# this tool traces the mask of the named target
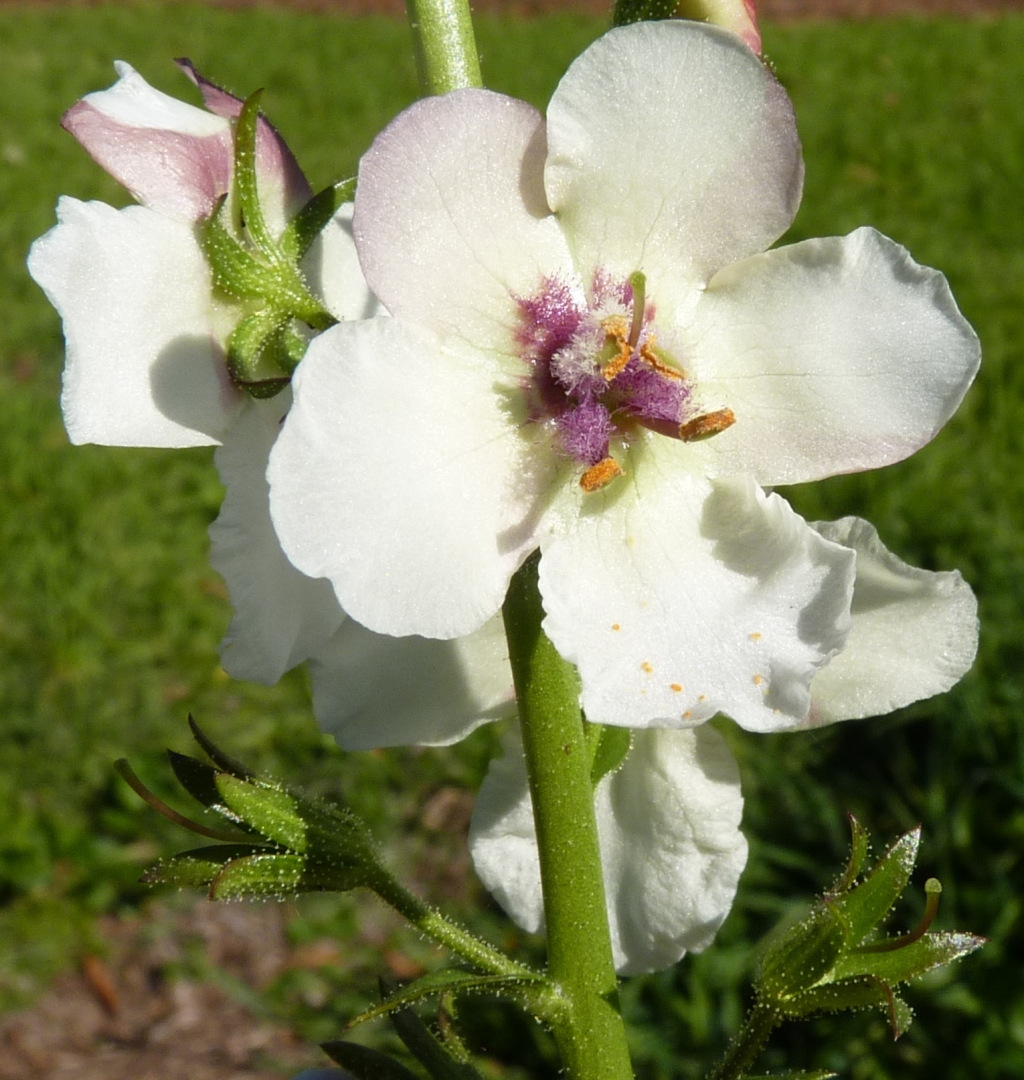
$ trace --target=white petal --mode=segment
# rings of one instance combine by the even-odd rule
[[[269,516],[269,490],[265,476],[269,453],[291,398],[286,391],[270,401],[249,401],[214,456],[226,492],[220,514],[210,527],[211,565],[226,581],[234,613],[220,650],[224,669],[234,677],[272,685],[286,672],[323,647],[345,619],[328,580],[313,580],[293,567],[281,550]]]
[[[361,162],[355,204],[355,233],[367,282],[392,315],[408,318],[437,332],[444,339],[463,340],[478,348],[512,352],[519,315],[517,300],[534,296],[546,274],[572,279],[573,270],[563,238],[543,199],[542,174],[545,150],[543,121],[533,108],[517,100],[482,90],[467,90],[421,100],[400,115],[377,138]]]
[[[338,320],[371,318],[380,312],[380,305],[369,289],[361,271],[352,233],[352,203],[347,203],[342,206],[313,243],[300,265],[311,289],[323,302],[328,311]]]
[[[539,582],[547,614],[544,626],[560,653],[580,668],[585,713],[593,722],[641,727],[688,727],[723,711],[748,730],[769,731],[791,727],[803,720],[810,706],[809,684],[815,671],[846,641],[854,565],[852,552],[822,539],[778,495],[766,495],[747,478],[715,483],[669,468],[664,461],[638,473],[631,488],[623,483],[617,496],[597,493],[576,527],[543,542]]]
[[[228,190],[232,165],[232,136],[229,121],[156,90],[125,62],[116,63],[120,80],[107,90],[89,94],[67,111],[61,123],[105,170],[127,188],[141,204],[186,221],[195,221],[210,214],[217,198]]]
[[[690,366],[700,392],[711,406],[732,408],[737,420],[733,427],[696,448],[712,476],[750,471],[763,484],[801,482],[839,473],[870,469],[903,459],[930,440],[955,410],[976,373],[980,357],[978,339],[959,312],[943,275],[914,263],[906,250],[873,230],[864,227],[843,238],[817,239],[778,249],[730,267],[713,280],[694,313]]]
[[[672,966],[688,951],[701,951],[709,945],[730,908],[747,855],[747,844],[739,828],[743,806],[737,767],[722,738],[711,728],[684,731],[654,730],[634,732],[634,744],[622,768],[602,780],[594,797],[615,965],[620,974],[629,975]],[[492,763],[479,795],[470,832],[470,848],[477,874],[508,914],[528,931],[539,932],[544,924],[538,854],[525,766],[518,738],[506,740],[506,755]]]
[[[346,613],[378,633],[448,638],[473,632],[500,609],[510,576],[535,544],[531,517],[545,481],[529,472],[528,447],[507,404],[515,388],[503,396],[492,370],[446,349],[437,339],[394,318],[339,324],[314,340],[292,383],[296,400],[270,459],[271,513],[282,545],[292,562],[310,576],[330,578]]]
[[[439,641],[416,637],[397,638],[373,633],[349,618],[332,638],[310,661],[314,712],[321,728],[334,736],[344,749],[352,750],[404,745],[446,745],[461,739],[483,723],[512,714],[515,704],[502,621],[497,616],[471,635],[451,641]]]
[[[137,206],[118,211],[100,202],[84,203],[64,196],[57,205],[58,225],[34,243],[28,258],[29,271],[63,318],[67,353],[62,401],[65,422],[71,442],[114,445],[183,447],[216,443],[243,400],[229,382],[221,352],[214,339],[210,273],[190,226]]]
[[[971,668],[978,646],[977,602],[970,588],[958,572],[931,572],[909,566],[885,548],[873,526],[861,519],[850,517],[835,522],[817,523],[812,526],[827,539],[852,548],[856,553],[856,576],[852,605],[853,626],[846,646],[813,679],[811,690],[813,704],[808,721],[810,726],[883,714],[949,689]]]
[[[799,204],[802,176],[800,151],[790,99],[765,66],[730,32],[690,21],[641,22],[607,32],[575,61],[556,90],[548,110],[548,158],[545,180],[549,203],[559,216],[585,281],[595,266],[625,276],[638,269],[647,273],[649,294],[660,301],[681,283],[702,284],[726,264],[766,249],[789,225]]]

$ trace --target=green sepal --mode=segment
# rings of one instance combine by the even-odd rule
[[[219,844],[192,849],[164,860],[147,870],[140,879],[142,883],[169,885],[181,888],[207,888],[229,861],[254,855],[274,854],[276,850],[267,846]]]
[[[281,257],[264,218],[258,195],[257,173],[256,169],[259,104],[263,90],[258,88],[245,100],[236,121],[234,140],[234,182],[238,208],[243,225],[256,247],[271,260],[276,261]]]
[[[501,975],[481,975],[459,969],[448,968],[428,974],[389,994],[383,1001],[360,1014],[349,1023],[349,1028],[408,1007],[422,1000],[443,995],[484,995],[510,998],[538,1013],[548,1013],[558,993],[550,980],[540,974],[533,978]]]
[[[831,971],[847,945],[848,936],[846,923],[830,905],[823,905],[816,908],[795,926],[788,929],[771,942],[762,960],[759,984],[763,999],[779,1004],[812,987]]]
[[[855,949],[836,964],[835,975],[837,979],[864,974],[870,974],[890,984],[905,982],[967,955],[981,947],[986,939],[972,934],[949,932],[937,932],[926,934],[910,944],[885,952],[860,952]]]
[[[250,250],[238,241],[222,222],[224,201],[222,197],[212,215],[201,225],[200,242],[212,272],[214,285],[230,296],[240,299],[272,296],[281,286],[281,268],[257,259]]]
[[[217,770],[204,762],[168,749],[167,754],[172,769],[178,781],[193,798],[208,809],[220,804],[221,796],[216,784]]]
[[[335,1062],[351,1073],[355,1080],[422,1080],[419,1076],[391,1057],[370,1048],[354,1043],[343,1041],[333,1041],[321,1044],[321,1049]]]
[[[675,15],[677,7],[677,0],[616,0],[613,11],[613,26],[620,26],[641,21],[668,19]]]
[[[213,900],[231,900],[255,898],[282,898],[302,891],[305,862],[303,856],[290,853],[264,852],[230,860],[210,882],[209,897]]]
[[[286,313],[274,308],[266,308],[242,319],[230,336],[227,353],[227,367],[233,383],[259,399],[270,398],[281,392],[289,383],[289,374],[279,364],[276,350],[270,345],[281,331],[288,317]]]
[[[632,746],[632,730],[625,727],[595,724],[585,721],[586,743],[591,762],[591,783],[594,788],[607,775],[617,770],[624,762]]]
[[[200,747],[221,771],[241,779],[251,780],[256,778],[256,774],[241,762],[228,754],[216,745],[213,741],[200,727],[193,716],[189,713],[188,724],[193,737]]]
[[[866,879],[843,895],[834,897],[831,901],[840,911],[848,926],[850,945],[857,946],[885,918],[908,884],[915,864],[920,840],[919,826],[899,838],[879,861]]]
[[[281,787],[266,781],[244,781],[226,774],[217,774],[215,782],[228,815],[234,821],[245,822],[269,840],[293,852],[301,854],[307,850],[307,825],[298,811],[298,800]]]
[[[913,1012],[887,982],[869,975],[864,975],[814,988],[788,1002],[780,1009],[781,1013],[791,1019],[804,1019],[826,1013],[881,1007],[887,1010],[894,1039],[901,1037],[913,1022]]]
[[[392,1025],[406,1047],[435,1080],[482,1080],[481,1074],[470,1062],[456,1060],[442,1042],[431,1032],[420,1018],[410,1009],[400,1009],[389,1015]]]
[[[356,187],[356,179],[354,177],[331,186],[316,194],[287,225],[278,242],[282,254],[291,262],[297,262],[301,259],[341,206],[353,199]]]
[[[844,871],[831,888],[826,895],[830,897],[844,894],[853,887],[864,866],[870,847],[869,835],[866,829],[857,818],[849,813],[848,818],[851,830],[851,848],[849,857]]]

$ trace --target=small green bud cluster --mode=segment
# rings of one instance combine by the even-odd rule
[[[326,189],[311,199],[288,224],[279,238],[274,237],[266,223],[257,191],[256,158],[259,90],[247,99],[236,122],[234,141],[234,172],[232,198],[223,197],[210,217],[201,226],[201,243],[217,289],[242,307],[242,316],[230,336],[227,347],[228,371],[235,385],[257,398],[273,397],[288,385],[292,372],[302,358],[312,334],[327,329],[337,321],[309,290],[298,264],[339,207],[354,195],[355,181],[350,180]],[[234,211],[234,222],[228,210],[229,202]]]

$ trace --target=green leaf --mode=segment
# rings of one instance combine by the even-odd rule
[[[556,992],[550,980],[540,975],[533,978],[498,975],[481,975],[459,969],[443,969],[420,978],[389,995],[385,1000],[360,1014],[349,1023],[349,1028],[407,1007],[425,999],[446,994],[489,995],[507,997],[533,1007],[532,1003],[544,998],[547,1003]]]
[[[246,822],[268,839],[293,852],[302,853],[307,850],[307,826],[299,812],[298,800],[282,788],[264,781],[245,781],[226,774],[217,774],[216,783],[224,803],[232,818]]]
[[[628,728],[616,726],[602,725],[585,722],[585,731],[588,751],[591,758],[591,783],[595,789],[602,778],[618,769],[625,760],[632,745],[632,731]]]
[[[391,1014],[390,1019],[393,1026],[407,1048],[435,1080],[482,1080],[480,1073],[471,1063],[456,1060],[416,1014],[410,1009],[399,1009]]]
[[[182,888],[206,888],[222,870],[225,864],[235,859],[260,854],[275,854],[275,849],[262,846],[221,844],[192,849],[162,861],[146,871],[140,880],[147,884],[171,885]]]
[[[867,830],[853,815],[849,813],[848,818],[851,830],[851,849],[847,864],[843,873],[826,895],[831,897],[842,895],[852,888],[861,872],[869,851],[869,836]]]
[[[859,945],[864,939],[889,913],[892,907],[907,886],[915,864],[920,840],[920,828],[916,828],[898,839],[875,866],[866,880],[832,901],[843,914],[849,927],[849,940],[852,945]]]
[[[325,189],[314,196],[287,225],[278,242],[283,255],[292,262],[297,262],[305,255],[309,248],[341,206],[353,200],[357,180],[353,177]]]
[[[358,1080],[422,1080],[419,1076],[394,1059],[373,1049],[354,1043],[342,1041],[334,1041],[321,1044],[321,1048],[330,1058],[349,1072]]]
[[[985,938],[965,933],[940,932],[927,934],[910,944],[891,951],[866,953],[853,951],[836,965],[836,978],[864,974],[871,974],[891,984],[897,984],[919,976],[969,954],[985,944]]]
[[[834,1080],[839,1074],[826,1070],[798,1070],[775,1074],[762,1074],[757,1076],[746,1074],[740,1080]]]
[[[229,900],[249,898],[281,898],[300,892],[305,859],[300,855],[285,853],[260,853],[232,860],[223,867],[210,883],[210,898],[216,900]]]

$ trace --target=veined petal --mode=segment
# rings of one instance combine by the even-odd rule
[[[764,65],[731,32],[691,21],[640,22],[609,31],[574,62],[554,93],[548,111],[548,159],[544,177],[548,198],[561,223],[585,281],[597,267],[625,277],[637,269],[646,273],[652,296],[661,302],[681,285],[697,287],[729,263],[766,249],[790,224],[800,200],[802,163],[791,104],[785,92]]]
[[[220,648],[223,667],[233,677],[273,685],[283,674],[322,648],[345,619],[328,580],[306,577],[288,561],[281,549],[269,516],[269,490],[265,476],[268,456],[290,402],[291,393],[285,392],[268,401],[249,400],[217,450],[215,461],[226,492],[220,514],[210,527],[211,564],[227,583],[234,614]]]
[[[129,190],[140,204],[185,221],[196,221],[211,214],[217,199],[229,190],[232,165],[232,136],[230,123],[224,118],[195,107],[154,89],[129,65],[119,60],[115,65],[120,79],[108,89],[87,95],[65,113],[61,124],[77,139],[98,164]]]
[[[380,304],[370,291],[362,274],[352,232],[353,204],[347,203],[342,206],[313,243],[300,264],[307,281],[314,294],[320,297],[328,311],[338,320],[370,318],[380,313]]]
[[[474,633],[450,642],[414,637],[393,637],[372,633],[350,618],[310,661],[314,712],[321,729],[333,735],[345,750],[411,745],[447,745],[463,738],[481,724],[509,715],[516,709],[502,620],[495,616]]]
[[[713,483],[677,468],[675,459],[650,462],[617,496],[596,493],[574,528],[548,536],[542,544],[540,587],[547,615],[543,626],[560,653],[578,666],[583,684],[582,703],[588,718],[597,723],[645,727],[688,727],[724,712],[749,731],[771,731],[795,726],[806,717],[810,704],[809,684],[816,670],[843,645],[848,631],[854,564],[852,552],[820,537],[777,495],[766,495],[748,478]]]
[[[355,204],[355,235],[364,272],[371,288],[392,315],[407,318],[436,332],[443,340],[464,341],[481,350],[513,351],[519,311],[517,299],[534,295],[546,275],[573,281],[573,270],[563,238],[544,201],[542,178],[545,151],[543,122],[538,112],[523,102],[484,90],[466,90],[420,100],[400,115],[379,135],[361,162]]]
[[[435,337],[398,319],[384,318],[339,324],[314,340],[293,381],[295,402],[270,458],[271,512],[282,546],[294,564],[310,576],[330,578],[345,611],[366,627],[385,634],[451,638],[475,631],[500,608],[512,573],[535,545],[532,519],[546,484],[518,427],[517,394],[505,393],[493,367],[449,350]]]
[[[286,223],[311,197],[312,191],[294,156],[285,141],[269,121],[261,115],[258,121],[256,167],[260,201],[270,229],[276,235],[280,234]],[[216,115],[230,120],[238,117],[244,102],[208,80],[199,73],[188,59],[176,59],[177,65],[201,92],[206,108]]]
[[[28,269],[63,318],[66,349],[62,410],[71,442],[113,445],[179,447],[216,444],[243,400],[229,382],[220,348],[214,340],[210,273],[190,226],[139,206],[118,211],[100,202],[85,203],[64,196],[57,205],[58,225],[34,243],[29,256]]]
[[[729,430],[696,448],[710,476],[750,472],[764,485],[809,481],[836,474],[880,467],[905,458],[933,438],[959,405],[981,361],[978,339],[957,308],[943,275],[915,263],[904,249],[868,227],[841,238],[816,239],[768,252],[728,268],[713,279],[693,314],[690,362],[701,392],[718,405],[731,408],[737,420]]]
[[[721,736],[709,727],[685,731],[651,730],[634,732],[632,749],[620,769],[601,780],[594,796],[615,965],[620,974],[628,975],[670,967],[688,951],[699,952],[708,946],[731,907],[748,848],[739,828],[742,808],[738,769]],[[532,933],[542,930],[544,921],[538,852],[523,752],[517,733],[506,739],[505,756],[493,762],[479,794],[470,831],[470,848],[477,874],[512,919]]]
[[[852,548],[856,554],[856,574],[851,611],[854,622],[845,648],[815,675],[811,686],[812,704],[807,726],[880,715],[950,689],[972,666],[978,646],[977,600],[959,572],[932,572],[909,566],[885,548],[871,523],[849,516],[834,522],[813,523],[812,527],[829,540]]]

